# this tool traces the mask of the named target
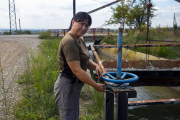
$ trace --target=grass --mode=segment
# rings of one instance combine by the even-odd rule
[[[104,117],[104,110],[105,112],[104,105],[104,93],[96,91],[95,89],[85,84],[81,92],[81,96],[80,99],[82,99],[82,103],[87,103],[84,105],[85,109],[82,113],[82,114],[79,119],[82,120],[102,120],[106,119]],[[98,81],[95,77],[95,76],[91,70],[91,75],[93,76],[91,76],[97,83]]]
[[[58,67],[57,52],[60,40],[61,39],[56,39],[52,40],[43,40],[40,46],[39,47],[39,51],[37,54],[33,53],[31,53],[31,58],[27,58],[26,63],[26,69],[23,75],[19,77],[18,83],[22,85],[23,87],[23,91],[22,93],[23,97],[21,101],[15,106],[14,115],[15,115],[17,119],[29,119],[27,120],[34,119],[49,119],[53,118],[56,119],[56,118],[59,114],[57,106],[54,99],[54,94],[53,92],[54,84],[57,78],[58,74]]]
[[[102,41],[101,40],[101,45],[104,41],[104,43],[111,44],[117,44],[117,39],[115,38],[118,38],[112,35],[106,35]]]

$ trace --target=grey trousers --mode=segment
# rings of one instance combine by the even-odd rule
[[[84,84],[85,83],[78,83],[70,84],[70,80],[61,76],[61,73],[60,73],[58,78],[54,85],[55,102],[56,102],[58,106],[61,119],[62,120],[78,120],[79,116],[79,99],[81,90]]]

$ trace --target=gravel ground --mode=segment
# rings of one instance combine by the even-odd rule
[[[13,118],[13,116],[11,113],[13,105],[20,99],[20,95],[21,87],[19,87],[16,81],[18,75],[22,74],[25,68],[25,63],[27,56],[31,55],[30,54],[30,51],[36,52],[37,51],[37,47],[41,40],[37,38],[37,35],[15,35],[17,36],[13,35],[5,36],[7,35],[2,36],[1,34],[0,39],[0,120],[3,119],[3,120],[6,119],[6,114],[8,114],[8,120]],[[6,110],[7,107],[10,110]],[[6,103],[5,105],[5,101],[6,99]]]

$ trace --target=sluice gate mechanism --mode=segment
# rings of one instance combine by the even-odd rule
[[[137,91],[132,87],[143,86],[180,86],[180,73],[179,75],[180,67],[180,61],[178,60],[122,60],[122,54],[121,52],[123,47],[127,47],[128,46],[123,45],[118,43],[118,48],[117,45],[113,45],[113,47],[117,46],[118,50],[118,59],[116,60],[105,61],[101,61],[95,49],[96,48],[107,48],[110,46],[108,45],[92,45],[88,48],[93,51],[93,55],[95,59],[99,65],[103,73],[103,75],[102,79],[104,79],[104,83],[106,84],[105,103],[105,119],[108,120],[113,120],[114,118],[114,100],[116,103],[116,120],[127,120],[128,116],[128,107],[131,106],[147,105],[168,104],[175,104],[180,103],[180,98],[164,99],[147,100],[135,101],[129,101],[128,103],[128,98],[136,98],[137,96]],[[133,45],[135,46],[129,45],[128,47],[156,47],[159,45],[155,45],[148,44],[144,45]],[[119,38],[122,34],[122,30],[119,30],[118,37],[118,41],[119,43]],[[173,45],[179,46],[179,44],[175,44]],[[171,45],[166,45],[169,46],[173,46]]]

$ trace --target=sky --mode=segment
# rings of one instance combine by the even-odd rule
[[[69,27],[73,14],[73,0],[13,0],[15,1],[16,20],[17,24],[17,29],[19,29],[19,18],[21,22],[21,29],[66,29]],[[176,0],[150,0],[155,4],[155,8],[158,10],[154,13],[157,15],[151,22],[152,22],[151,27],[155,27],[159,25],[172,27],[173,23],[174,13],[179,13],[179,14],[176,14],[178,18],[180,18],[180,7],[180,3],[175,1]],[[107,19],[108,21],[112,15],[111,11],[111,7],[106,7],[106,8],[100,10],[96,12],[90,14],[92,18],[92,23],[91,28],[109,28],[118,29],[119,25],[103,26],[103,25]],[[76,12],[83,11],[88,12],[92,10],[112,2],[116,0],[76,0]],[[8,29],[10,28],[9,19],[9,0],[4,0],[0,0],[0,28],[4,29]],[[112,7],[118,6],[115,3]],[[180,19],[179,19],[179,23],[177,24],[180,24]]]

